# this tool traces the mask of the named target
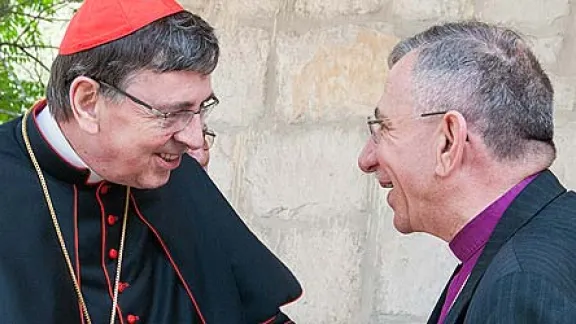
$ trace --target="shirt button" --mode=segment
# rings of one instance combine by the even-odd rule
[[[113,226],[118,221],[118,217],[113,215],[108,215],[107,220],[108,225]]]
[[[114,259],[116,259],[118,256],[118,251],[115,249],[110,249],[108,254],[109,258]]]
[[[127,320],[129,324],[133,324],[137,322],[138,320],[139,322],[139,317],[135,315],[130,314],[130,315],[127,316]]]
[[[118,288],[118,292],[121,293],[125,291],[125,289],[127,289],[130,285],[128,283],[124,282],[120,282]]]
[[[110,186],[105,184],[100,188],[100,194],[105,195],[107,194],[110,188]]]

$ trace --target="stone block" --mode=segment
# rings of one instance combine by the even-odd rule
[[[550,36],[555,35],[564,27],[561,22],[561,18],[566,18],[570,12],[570,0],[525,0],[521,2],[510,0],[479,0],[476,5],[476,18],[481,21],[491,22],[496,23],[515,26],[530,34],[545,36]]]
[[[218,26],[225,23],[243,18],[247,19],[254,18],[264,18],[274,16],[280,9],[283,0],[233,0],[229,1],[223,0],[182,0],[181,3],[185,8],[206,18],[214,22]]]
[[[531,44],[531,48],[541,64],[546,70],[550,70],[556,68],[558,61],[558,57],[562,48],[563,41],[563,37],[560,35],[556,35],[551,37],[526,37]]]
[[[555,141],[558,151],[557,158],[551,169],[559,178],[564,185],[570,189],[576,190],[576,169],[575,165],[576,157],[576,112],[572,112],[568,114],[564,114],[563,120],[557,122],[557,126],[555,130]]]
[[[211,178],[216,184],[220,190],[231,203],[235,199],[233,187],[236,171],[245,161],[243,156],[237,153],[237,148],[239,135],[230,134],[217,130],[222,128],[220,128],[212,126],[217,135],[214,146],[211,148],[210,155],[210,162],[207,171]]]
[[[234,126],[244,126],[252,124],[261,117],[265,110],[264,102],[265,98],[265,77],[270,46],[270,34],[265,30],[246,27],[240,27],[234,31],[220,33],[221,54],[219,65],[213,74],[214,91],[220,100],[220,104],[209,117],[211,121],[221,122]]]
[[[277,54],[278,58],[278,97],[276,103],[278,111],[289,122],[299,122],[303,120],[340,120],[355,116],[365,116],[378,101],[383,92],[388,69],[386,62],[388,54],[399,39],[389,33],[380,31],[378,27],[372,28],[348,25],[326,30],[316,30],[300,35],[293,33],[281,33],[278,38]]]
[[[376,282],[380,289],[376,292],[374,306],[379,313],[398,314],[425,317],[429,315],[449,278],[458,263],[451,254],[446,243],[438,239],[425,234],[412,234],[406,236],[396,233],[383,237],[380,259],[380,276]]]
[[[304,294],[299,301],[286,307],[285,310],[296,323],[340,324],[355,323],[354,319],[359,307],[360,286],[361,282],[360,267],[363,251],[364,233],[345,225],[334,225],[318,227],[294,228],[282,231],[279,251],[279,256],[294,272],[303,286]],[[345,217],[351,217],[347,213]]]
[[[180,0],[179,3],[186,9],[197,14],[198,14],[202,15],[203,11],[210,7],[213,1],[209,0],[207,1],[203,0]]]
[[[211,159],[208,171],[210,176],[227,198],[230,203],[242,217],[245,221],[250,222],[253,220],[253,213],[250,209],[246,209],[246,189],[249,185],[249,181],[245,176],[245,168],[247,163],[250,159],[251,149],[254,142],[253,138],[255,131],[249,128],[238,131],[231,130],[226,124],[209,122],[211,127],[216,131],[217,135],[215,144],[211,152]]]
[[[548,75],[551,81],[554,91],[554,110],[566,110],[570,111],[573,110],[576,104],[576,78],[572,77],[562,77],[549,73]]]
[[[240,216],[245,222],[245,223],[255,236],[271,251],[279,258],[284,261],[282,257],[278,254],[279,252],[279,246],[280,234],[286,230],[285,228],[276,228],[265,222],[261,222],[251,221],[243,218],[243,214],[240,214]],[[292,270],[291,266],[288,267]]]
[[[357,167],[357,156],[367,136],[363,121],[358,121],[358,127],[352,128],[324,126],[315,125],[311,127],[288,126],[280,129],[262,131],[246,144],[251,148],[243,181],[245,185],[245,196],[243,210],[250,210],[257,218],[291,220],[314,222],[333,222],[335,213],[344,210],[359,210],[363,209],[366,194],[361,172]]]
[[[474,8],[473,1],[471,0],[395,0],[392,8],[393,14],[396,20],[405,21],[450,21],[466,19],[472,17]]]
[[[385,6],[390,0],[350,0],[348,1],[336,0],[318,1],[312,0],[296,0],[294,6],[296,14],[306,17],[315,17],[326,18],[339,16],[362,15],[377,12],[384,8]]]
[[[371,317],[369,324],[419,324],[426,323],[428,317],[420,317],[405,315],[398,315],[380,314],[376,314]]]
[[[570,20],[566,24],[564,29],[558,33],[564,36],[561,50],[558,56],[558,73],[563,76],[572,75],[570,76],[576,75],[576,60],[573,59],[576,53],[576,18],[575,20],[576,14],[573,9],[569,19]]]

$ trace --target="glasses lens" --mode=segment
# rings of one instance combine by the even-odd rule
[[[203,119],[203,120],[210,114],[214,107],[215,107],[219,104],[219,100],[216,97],[212,96],[204,101],[201,105],[200,110],[200,114]]]
[[[162,128],[167,132],[179,132],[183,130],[190,123],[194,116],[193,113],[182,112],[182,113],[173,114],[168,116],[162,120]]]
[[[203,122],[204,121],[205,121],[212,111],[215,106],[216,105],[212,105],[208,106],[203,106],[200,111],[200,116]]]
[[[213,146],[215,139],[216,134],[211,130],[206,128],[206,129],[203,130],[204,136],[204,149],[209,149]]]
[[[382,128],[381,121],[369,116],[367,122],[370,134],[374,142],[378,143]]]
[[[371,129],[371,134],[374,139],[377,139],[378,136],[380,131],[380,125],[378,123],[374,123],[370,125]]]
[[[213,136],[205,135],[204,140],[204,149],[208,150],[209,149],[213,146],[214,142],[214,138]]]

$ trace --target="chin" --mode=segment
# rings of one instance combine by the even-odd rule
[[[168,174],[164,176],[156,175],[139,180],[136,184],[132,185],[132,187],[140,189],[155,189],[163,186],[167,184],[169,180],[170,174],[169,172]]]
[[[395,228],[399,233],[404,234],[410,234],[414,232],[413,230],[407,227],[403,226],[394,225]]]
[[[395,214],[394,213],[394,218],[393,222],[395,229],[399,232],[403,234],[409,234],[414,232],[409,222],[405,219],[400,218],[400,217]]]

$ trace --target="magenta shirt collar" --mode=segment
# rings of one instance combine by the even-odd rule
[[[484,247],[488,240],[496,225],[508,207],[516,197],[538,174],[535,174],[526,178],[512,188],[486,208],[459,231],[449,244],[450,248],[455,256],[463,263],[469,260],[476,252]]]

